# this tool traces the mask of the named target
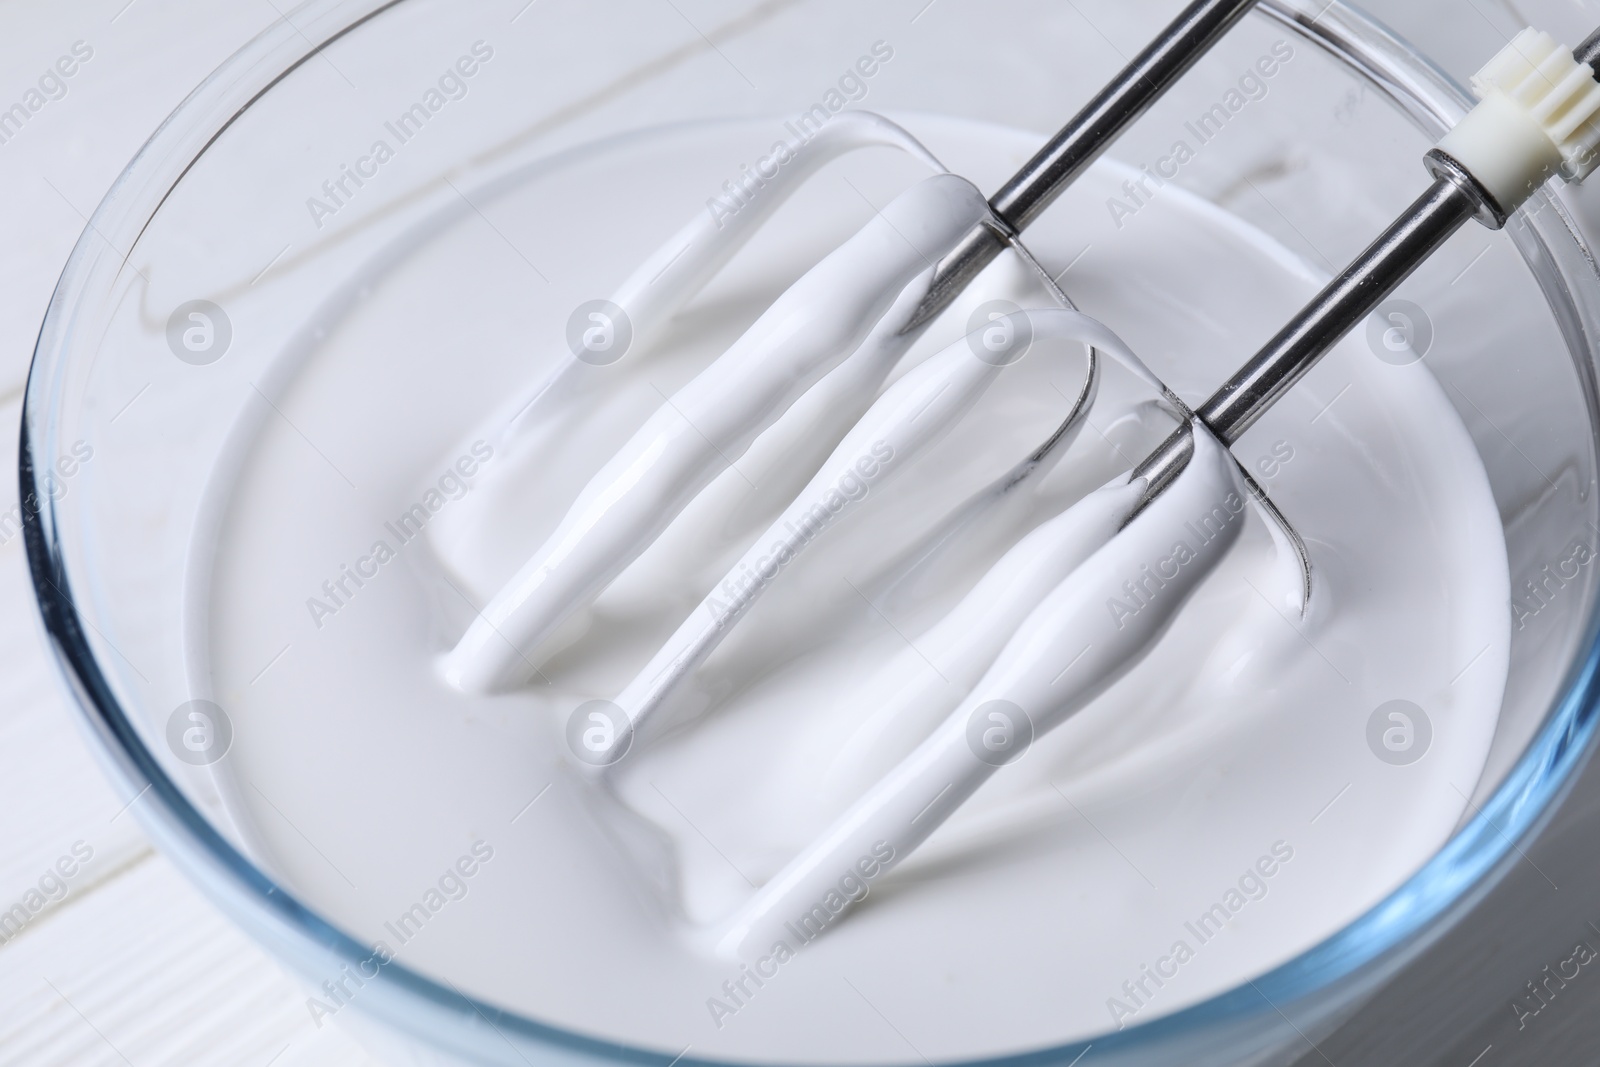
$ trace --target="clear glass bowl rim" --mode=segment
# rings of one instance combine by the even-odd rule
[[[59,279],[37,341],[22,406],[19,472],[21,499],[42,501],[42,507],[22,509],[27,562],[48,641],[96,753],[157,845],[231,917],[301,975],[336,973],[371,957],[369,948],[320,917],[248,860],[196,808],[147,747],[98,664],[71,592],[56,506],[35,477],[34,455],[50,455],[60,370],[67,357],[73,314],[101,280],[126,266],[111,239],[125,233],[129,250],[190,167],[232,122],[284,78],[324,49],[405,0],[307,0],[221,65],[171,114],[115,182],[84,230]],[[1074,1063],[1091,1047],[1132,1060],[1182,1048],[1195,1056],[1240,1042],[1257,1052],[1275,1046],[1270,1031],[1300,1033],[1285,1012],[1304,1008],[1306,1025],[1322,1029],[1423,950],[1487,892],[1515,859],[1516,841],[1541,827],[1594,749],[1596,712],[1600,704],[1600,613],[1593,611],[1560,694],[1528,747],[1496,791],[1421,870],[1347,927],[1253,981],[1162,1018],[1063,1046],[969,1063],[1027,1067]],[[576,1034],[478,1000],[392,961],[358,1004],[361,1012],[426,1045],[483,1063],[528,1063],[509,1040],[577,1062],[697,1065],[725,1063],[671,1055]],[[1376,21],[1341,0],[1260,0],[1258,13],[1285,25],[1350,66],[1433,136],[1450,127],[1472,103],[1464,89]],[[1560,201],[1553,197],[1517,242],[1525,257],[1549,252],[1550,242],[1576,243],[1589,267],[1586,283],[1600,287],[1600,274]],[[1582,324],[1569,314],[1562,323],[1570,344],[1592,352]]]

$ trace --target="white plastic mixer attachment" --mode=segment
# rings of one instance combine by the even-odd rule
[[[872,364],[877,380],[865,393],[867,402],[914,337],[901,333],[905,321],[885,321],[891,309],[907,313],[916,303],[900,294],[916,280],[925,288],[932,266],[988,214],[987,203],[969,181],[942,174],[914,185],[786,291],[724,355],[664,403],[587,485],[553,533],[481,612],[442,664],[445,680],[466,691],[485,692],[516,684],[534,671],[531,656],[565,619],[591,602],[717,474],[731,464],[813,384],[853,354]]]
[[[990,321],[901,377],[867,411],[809,483],[706,596],[616,700],[634,735],[671,697],[796,557],[932,446],[970,411],[1007,365],[1028,355],[1056,360],[1086,345],[1117,360],[1158,396],[1162,386],[1118,337],[1099,323],[1073,310],[1050,309],[1018,312]],[[1082,427],[1099,377],[1091,372],[1084,402],[1052,442],[1052,458],[1059,458]],[[1100,533],[1098,524],[1093,535],[1065,539],[1075,546],[1058,565],[1070,570],[1116,530],[1115,524]],[[1062,576],[1043,563],[1029,579],[1053,584]],[[631,745],[634,737],[619,732],[615,745]]]
[[[845,111],[833,117],[797,146],[775,145],[769,157],[778,165],[771,173],[747,171],[737,182],[727,182],[713,204],[702,207],[640,263],[612,293],[568,328],[569,336],[546,346],[553,363],[543,377],[475,429],[472,439],[490,447],[497,460],[460,505],[436,517],[427,529],[431,545],[446,567],[473,589],[504,580],[501,546],[515,542],[538,543],[548,532],[538,511],[520,505],[547,483],[551,467],[561,463],[577,422],[594,416],[597,400],[616,384],[616,372],[655,354],[671,320],[739,253],[793,195],[832,163],[861,150],[888,148],[939,174],[947,170],[914,136],[890,120],[868,111]],[[891,342],[908,347],[916,335]]]
[[[998,769],[1021,757],[1034,740],[1058,726],[1138,664],[1169,627],[1183,605],[1230,551],[1245,524],[1248,496],[1229,451],[1201,426],[1191,424],[1194,450],[1185,470],[1118,535],[1115,528],[1137,508],[1143,486],[1123,475],[1017,545],[951,615],[952,626],[989,621],[996,633],[1012,632],[993,662],[943,723],[709,937],[714,952],[735,959],[766,950],[776,940],[808,942],[822,933],[868,893],[871,884],[917,848]],[[1045,579],[1066,574],[1035,601],[1030,579]],[[980,665],[988,650],[978,648],[969,659]],[[1130,596],[1126,582],[1142,593]]]

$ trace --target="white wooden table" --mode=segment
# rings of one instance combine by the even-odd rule
[[[152,848],[92,760],[57,681],[35,617],[21,539],[0,522],[0,912],[40,905],[24,926],[0,913],[0,1065],[77,1067],[211,1064],[286,1067],[353,1067],[376,1063],[332,1026],[315,1027],[302,994],[264,953],[237,931]],[[46,104],[0,146],[0,202],[7,204],[0,279],[0,513],[16,505],[16,437],[22,387],[37,330],[59,272],[91,211],[146,137],[199,81],[244,42],[293,7],[287,0],[71,0],[2,0],[0,9],[0,109],[9,108],[74,46],[92,53]]]
[[[20,536],[6,540],[0,524],[0,1067],[203,1064],[255,1067],[377,1067],[375,1061],[332,1026],[316,1027],[300,992],[260,950],[232,927],[153,850],[89,756],[53,674],[35,618]],[[293,0],[0,0],[0,109],[7,108],[78,41],[94,52],[66,82],[66,94],[43,105],[18,134],[0,143],[0,202],[7,206],[0,252],[0,513],[16,504],[16,426],[27,363],[52,287],[88,215],[143,140],[201,79],[245,41],[292,9]],[[1370,7],[1455,69],[1485,53],[1485,44],[1528,17],[1544,18],[1552,31],[1571,35],[1600,16],[1596,0],[1367,0]],[[2,914],[18,904],[41,904],[22,929],[11,931]],[[1454,13],[1454,29],[1436,16]]]

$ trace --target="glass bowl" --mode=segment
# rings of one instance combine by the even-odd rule
[[[193,572],[190,542],[217,521],[205,491],[228,460],[244,411],[277,411],[272,399],[342,317],[367,298],[375,258],[399,264],[430,241],[472,224],[505,287],[484,283],[481,303],[437,308],[432,343],[472,343],[514,319],[544,249],[627,218],[628,205],[570,190],[571,199],[510,220],[494,208],[561,160],[598,152],[629,131],[802,113],[873,42],[894,42],[895,76],[849,83],[854,102],[895,115],[938,114],[1048,135],[1158,28],[1165,4],[1100,5],[1090,23],[1071,5],[1012,0],[963,11],[916,2],[864,12],[845,2],[673,5],[314,0],[297,8],[217,70],[154,135],[101,203],[62,275],[40,336],[24,403],[20,467],[28,557],[45,626],[97,753],[162,851],[310,989],[355,970],[366,979],[339,1019],[393,1064],[698,1063],[694,1050],[636,1048],[568,1031],[463,992],[449,976],[394,961],[374,967],[371,948],[297,894],[228,811],[226,782],[178,743],[207,672],[182,637],[207,581]],[[1592,746],[1595,674],[1595,400],[1593,350],[1600,277],[1559,198],[1543,193],[1500,234],[1456,238],[1401,290],[1437,340],[1429,362],[1479,450],[1504,527],[1514,593],[1509,679],[1488,763],[1448,844],[1345,928],[1241,986],[1148,1022],[1009,1057],[1005,1062],[1074,1064],[1092,1046],[1095,1063],[1278,1063],[1336,1025],[1484,893],[1552,809]],[[1342,3],[1266,1],[1111,151],[1119,161],[1161,160],[1183,118],[1202,113],[1280,36],[1304,43],[1304,76],[1171,179],[1315,261],[1341,266],[1424,187],[1420,155],[1470,104],[1465,91],[1368,17]],[[605,283],[599,277],[571,279],[566,300]],[[1006,169],[972,177],[988,192]],[[621,248],[610,267],[633,262],[640,250]],[[1176,380],[1187,397],[1211,383]],[[470,100],[474,121],[450,121]],[[1084,210],[1069,194],[1057,211]]]

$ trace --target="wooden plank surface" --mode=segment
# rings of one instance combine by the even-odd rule
[[[316,1026],[301,993],[260,949],[238,932],[148,844],[122,800],[114,795],[84,743],[53,673],[33,611],[20,536],[0,544],[0,940],[0,1067],[197,1064],[349,1067],[376,1063],[331,1025]],[[15,470],[18,401],[0,403],[0,470]],[[16,503],[15,479],[0,479],[0,512]]]
[[[302,994],[258,948],[235,930],[154,851],[104,781],[77,733],[37,633],[20,540],[0,535],[0,912],[27,908],[27,922],[0,923],[0,1067],[201,1064],[259,1067],[376,1067],[375,1061],[332,1026],[315,1027]],[[0,66],[17,92],[80,40],[95,50],[61,97],[0,148],[0,194],[9,208],[0,275],[0,511],[15,503],[15,431],[20,393],[34,337],[60,268],[95,205],[139,145],[190,89],[236,48],[293,7],[289,2],[166,0],[0,0]],[[1521,1019],[1511,1005],[1527,983],[1568,956],[1576,939],[1600,947],[1600,824],[1600,776],[1588,774],[1578,796],[1483,908],[1348,1026],[1305,1056],[1305,1064],[1585,1064],[1598,1062],[1600,979],[1587,968],[1536,1016]],[[1512,23],[1542,16],[1558,34],[1600,19],[1595,0],[1384,0],[1371,8],[1457,68]],[[1583,192],[1600,219],[1600,188]]]
[[[196,1064],[290,1067],[357,1067],[375,1062],[331,1025],[314,1026],[301,990],[154,852],[89,755],[45,654],[32,603],[21,540],[0,524],[0,1065],[23,1067]],[[20,394],[35,336],[62,265],[99,199],[151,131],[224,58],[281,16],[269,3],[246,0],[199,4],[184,0],[99,0],[61,4],[51,0],[8,0],[0,5],[0,90],[21,92],[79,41],[94,53],[66,83],[68,88],[0,147],[0,195],[8,207],[0,274],[0,513],[16,504],[15,456]]]

